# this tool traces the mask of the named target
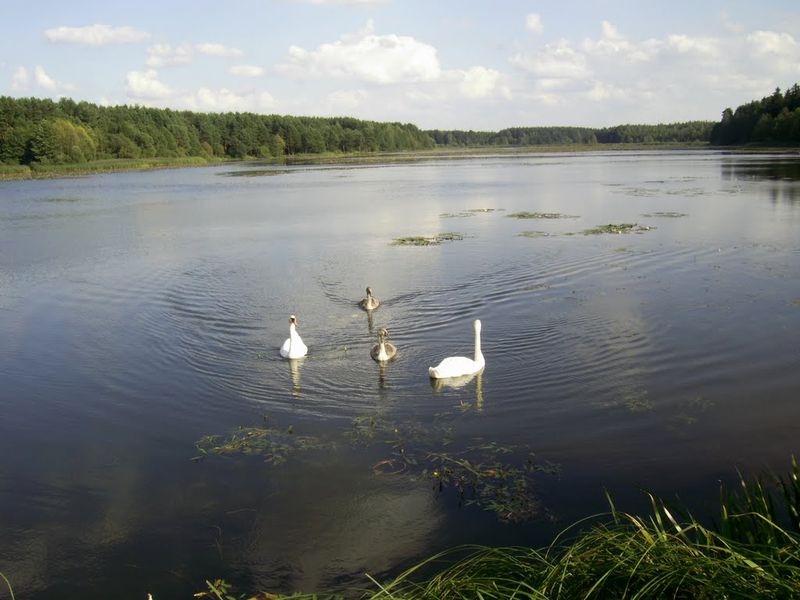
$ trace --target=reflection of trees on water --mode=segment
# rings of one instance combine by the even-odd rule
[[[722,179],[727,180],[736,180],[759,181],[765,186],[771,201],[776,204],[785,203],[792,205],[800,205],[800,158],[783,158],[774,160],[741,161],[739,160],[723,161],[721,165]]]

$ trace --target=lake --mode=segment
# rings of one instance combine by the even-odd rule
[[[800,447],[800,156],[702,151],[490,155],[375,164],[269,166],[253,164],[0,183],[0,566],[17,596],[35,600],[70,597],[188,598],[218,576],[248,591],[319,591],[369,585],[364,572],[379,578],[459,543],[540,545],[578,518],[607,510],[606,489],[621,510],[647,511],[646,488],[711,518],[722,482],[732,482],[737,473],[785,472]],[[433,383],[426,370],[448,355],[472,355],[474,319],[481,319],[485,370],[471,379]],[[291,313],[310,352],[300,361],[283,360],[277,350],[287,336]],[[380,366],[369,357],[381,326],[399,350],[395,361]],[[458,233],[437,245],[411,246],[392,243],[401,237]],[[369,315],[357,306],[368,285],[383,304]],[[607,223],[636,225],[628,233],[585,233]]]

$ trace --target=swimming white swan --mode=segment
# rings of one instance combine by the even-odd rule
[[[388,337],[388,332],[385,328],[381,328],[378,332],[378,343],[371,349],[371,357],[375,360],[379,362],[392,360],[396,356],[397,350],[395,346],[389,342],[385,342]]]
[[[302,357],[307,354],[308,349],[295,329],[299,323],[295,315],[291,315],[289,319],[290,323],[290,335],[280,348],[280,355],[285,358],[294,359]]]
[[[429,367],[429,376],[434,379],[439,379],[469,375],[479,372],[485,367],[485,360],[481,351],[480,339],[481,323],[477,318],[474,322],[475,339],[474,350],[474,359],[461,356],[453,357],[448,357],[443,360],[435,367]]]
[[[376,309],[380,305],[380,301],[372,295],[371,287],[367,287],[366,292],[367,296],[359,302],[359,306],[363,309],[368,311]]]

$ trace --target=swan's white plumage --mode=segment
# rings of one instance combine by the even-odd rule
[[[280,355],[285,358],[294,359],[300,358],[306,355],[308,350],[302,339],[296,330],[297,319],[293,314],[290,318],[290,335],[284,342],[280,348]]]
[[[429,367],[429,377],[436,379],[440,379],[454,377],[458,377],[475,374],[484,368],[485,364],[485,360],[481,351],[480,338],[481,324],[480,320],[474,320],[475,341],[474,360],[463,356],[448,357],[443,360],[435,367]]]
[[[367,296],[359,302],[359,306],[363,309],[368,311],[376,309],[380,304],[380,300],[376,298],[372,295],[372,291],[370,287],[366,287],[366,292]]]
[[[385,342],[388,336],[388,332],[385,328],[381,328],[378,333],[378,343],[371,349],[371,357],[378,362],[382,362],[391,360],[395,357],[397,350],[395,346],[389,342]]]

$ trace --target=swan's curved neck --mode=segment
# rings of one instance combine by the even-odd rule
[[[474,356],[474,360],[477,364],[477,362],[485,362],[484,358],[481,351],[480,330],[478,327],[475,331]]]

